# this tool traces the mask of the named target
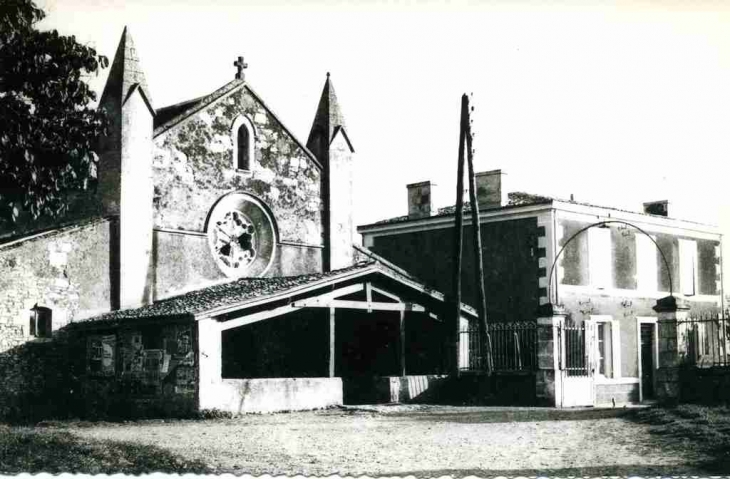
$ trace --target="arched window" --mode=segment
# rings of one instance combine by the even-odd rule
[[[233,123],[231,132],[233,147],[233,168],[240,171],[251,171],[254,158],[255,131],[252,122],[245,115],[239,115]]]
[[[249,170],[250,168],[249,146],[250,138],[247,126],[242,124],[238,129],[237,136],[237,169],[244,170]]]

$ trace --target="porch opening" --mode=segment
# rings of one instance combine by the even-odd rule
[[[329,360],[329,317],[326,309],[302,309],[279,316],[222,332],[222,378],[230,379],[253,378],[324,377],[329,376],[328,368]]]

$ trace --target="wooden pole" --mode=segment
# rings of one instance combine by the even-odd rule
[[[405,311],[400,311],[399,322],[399,370],[400,376],[406,376],[406,358],[405,339],[406,341],[405,332],[406,334],[405,325]]]
[[[452,260],[453,269],[452,286],[452,295],[454,311],[452,330],[451,353],[451,363],[452,374],[459,376],[459,351],[461,304],[461,278],[463,231],[463,186],[464,166],[465,130],[468,117],[467,113],[468,101],[467,94],[463,94],[461,104],[460,136],[459,140],[456,197],[454,244]]]
[[[464,135],[466,140],[468,171],[469,199],[470,198],[475,268],[475,281],[478,293],[477,309],[479,320],[479,335],[482,355],[485,362],[484,366],[489,374],[492,370],[492,364],[491,345],[489,339],[487,324],[486,296],[484,280],[483,258],[479,212],[475,174],[473,164],[473,155],[471,122],[468,97],[466,102],[467,118]]]
[[[329,350],[328,369],[329,377],[335,377],[335,349],[336,344],[335,337],[335,313],[336,309],[332,306],[329,310]]]

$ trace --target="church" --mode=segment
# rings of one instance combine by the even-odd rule
[[[100,145],[96,190],[69,196],[69,214],[53,222],[20,221],[15,231],[0,232],[0,405],[0,415],[22,414],[21,409],[31,404],[39,414],[62,414],[64,405],[86,414],[187,414],[210,410],[238,413],[322,408],[353,401],[406,400],[417,396],[444,378],[454,338],[444,295],[366,249],[353,244],[352,198],[354,150],[328,73],[306,144],[291,132],[245,79],[243,57],[238,57],[236,78],[212,93],[171,106],[156,108],[130,34],[124,29],[99,105],[110,116],[110,130]],[[475,310],[462,306],[462,321],[474,321]]]

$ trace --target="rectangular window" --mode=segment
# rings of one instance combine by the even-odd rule
[[[607,377],[612,377],[611,372],[612,368],[611,355],[612,357],[611,330],[611,323],[597,323],[597,341],[598,349],[597,360],[598,366],[597,370],[598,374]]]
[[[654,292],[658,290],[657,253],[657,249],[650,237],[643,235],[636,235],[637,261],[637,281],[638,289],[644,291],[649,291]]]
[[[586,231],[580,233],[573,237],[582,228],[586,226],[586,224],[570,221],[565,221],[560,225],[563,232],[562,237],[559,243],[559,247],[564,248],[559,259],[560,271],[562,271],[562,276],[560,279],[560,284],[571,285],[589,285],[588,244],[588,235]],[[568,242],[571,237],[573,239]]]
[[[590,321],[594,324],[593,335],[593,361],[595,374],[600,378],[620,378],[620,349],[619,322],[610,316],[592,316]]]
[[[589,237],[588,251],[589,253],[589,273],[592,286],[603,289],[612,286],[612,263],[611,230],[608,228],[597,228],[588,229]]]
[[[679,267],[680,275],[679,282],[682,294],[686,296],[692,296],[696,294],[697,274],[697,244],[694,240],[679,239]]]

